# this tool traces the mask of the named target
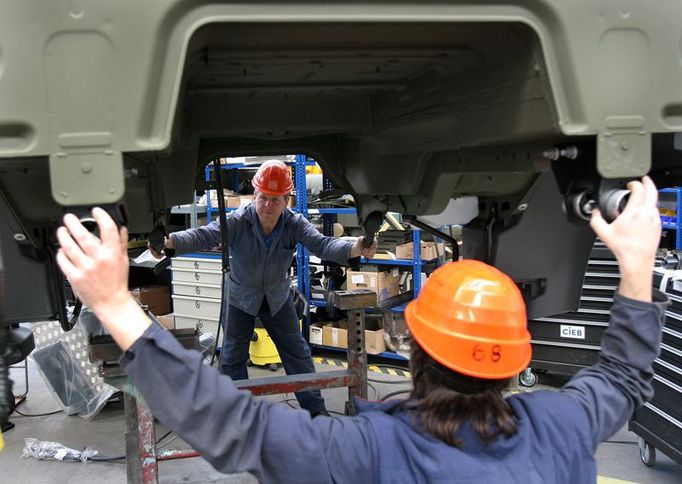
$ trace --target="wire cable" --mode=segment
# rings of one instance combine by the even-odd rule
[[[373,392],[373,396],[372,399],[375,400],[378,398],[379,393],[377,389],[373,384],[368,381],[367,386],[368,384],[368,388],[371,388]]]
[[[101,455],[97,455],[87,458],[94,462],[104,462],[111,461],[124,460],[128,457],[124,454],[120,455],[112,456]],[[172,433],[170,429],[162,436],[156,440],[156,446],[158,446],[160,442]],[[160,447],[166,446],[176,439],[178,437],[177,435]]]
[[[62,413],[62,409],[49,412],[37,414],[29,414],[23,413],[15,408],[13,409],[14,413],[16,413],[21,416],[26,417],[40,417],[54,415],[60,413]]]
[[[95,462],[103,462],[121,460],[125,460],[127,455],[107,456],[100,455],[96,455],[88,458],[88,460]]]
[[[622,444],[633,445],[637,445],[639,444],[635,441],[620,441],[610,440],[606,440],[601,443],[612,444]]]
[[[391,392],[383,396],[379,399],[379,401],[384,402],[393,397],[399,395],[412,392],[412,389],[401,389],[403,390],[399,390]]]
[[[399,380],[385,380],[370,378],[368,376],[367,380],[370,382],[386,384],[409,384],[413,381],[409,378],[407,378]]]
[[[177,434],[174,436],[169,440],[161,445],[157,446],[157,448],[162,448],[166,447],[180,437]]]

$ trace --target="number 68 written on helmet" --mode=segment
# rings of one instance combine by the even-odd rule
[[[483,361],[487,359],[495,363],[501,360],[502,356],[502,347],[499,345],[492,345],[476,344],[473,349],[472,358],[476,361]]]

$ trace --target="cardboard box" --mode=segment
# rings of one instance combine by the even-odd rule
[[[323,327],[323,345],[343,348],[347,348],[347,323],[344,319],[340,321],[331,323],[326,323]]]
[[[386,350],[386,346],[384,337],[383,320],[381,317],[374,318],[366,317],[365,324],[365,349],[368,354],[378,354],[383,352]]]
[[[368,354],[379,354],[386,350],[383,327],[381,318],[366,318],[365,325],[366,325],[365,334],[365,349]],[[323,328],[322,344],[326,346],[330,346],[342,348],[347,348],[348,344],[348,323],[345,319],[340,321],[331,323],[326,323]]]
[[[369,289],[377,292],[377,300],[380,301],[398,295],[400,290],[399,283],[400,277],[398,269],[396,268],[390,271],[376,272],[360,272],[347,270],[347,289]]]
[[[225,198],[226,204],[226,208],[238,208],[241,206],[242,200],[240,196],[226,196]]]
[[[421,247],[420,252],[422,260],[431,260],[436,258],[440,254],[444,254],[445,248],[445,243],[438,243],[438,253],[436,250],[435,242],[425,242],[420,242]],[[413,259],[413,241],[408,243],[396,246],[396,257],[399,259]]]
[[[297,195],[293,194],[289,196],[289,197],[287,205],[288,208],[292,209],[296,208],[296,196]]]
[[[174,329],[175,329],[175,325],[174,314],[169,314],[156,316],[156,318],[162,326],[169,330]]]
[[[149,311],[156,316],[161,315],[165,315],[171,312],[171,300],[169,287],[161,285],[149,285],[141,287],[130,289],[131,295],[142,304],[148,307]]]
[[[324,323],[317,322],[319,323],[314,323],[309,326],[309,342],[312,344],[323,345],[323,327]]]

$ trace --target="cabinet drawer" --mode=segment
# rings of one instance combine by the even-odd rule
[[[222,276],[222,271],[210,271],[206,270],[200,271],[192,269],[176,269],[178,268],[172,270],[173,283],[180,282],[185,282],[220,285]]]
[[[186,296],[210,298],[221,299],[221,286],[212,284],[200,284],[184,283],[179,281],[173,283],[173,294]]]
[[[173,295],[173,305],[175,314],[186,315],[201,318],[209,318],[217,321],[219,319],[221,302],[220,300],[198,297],[194,297],[177,295]]]
[[[212,333],[213,335],[217,335],[218,325],[218,321],[216,318],[215,320],[207,318],[199,318],[191,316],[175,314],[175,325],[176,329],[184,328],[197,329],[200,334]],[[221,330],[220,338],[218,342],[219,349],[222,345],[223,332]]]
[[[608,323],[591,322],[586,320],[580,321],[563,320],[557,319],[552,321],[551,318],[541,318],[544,320],[530,320],[528,323],[528,329],[534,341],[549,341],[565,343],[570,346],[571,344],[590,345],[599,346],[604,332],[608,326]]]
[[[220,259],[194,258],[186,257],[177,257],[172,260],[172,268],[198,270],[221,271],[222,263]]]

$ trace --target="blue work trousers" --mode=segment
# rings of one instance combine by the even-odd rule
[[[300,330],[299,322],[291,295],[278,312],[272,315],[265,299],[259,311],[258,315],[279,353],[286,375],[308,373],[315,373],[315,367],[311,357],[311,351]],[[255,316],[249,314],[230,304],[228,311],[228,323],[224,331],[224,335],[219,368],[220,373],[230,376],[234,380],[248,379],[247,362],[249,354],[249,347],[255,324]],[[320,391],[309,391],[295,393],[301,408],[308,410],[312,415],[325,410],[325,404]]]

